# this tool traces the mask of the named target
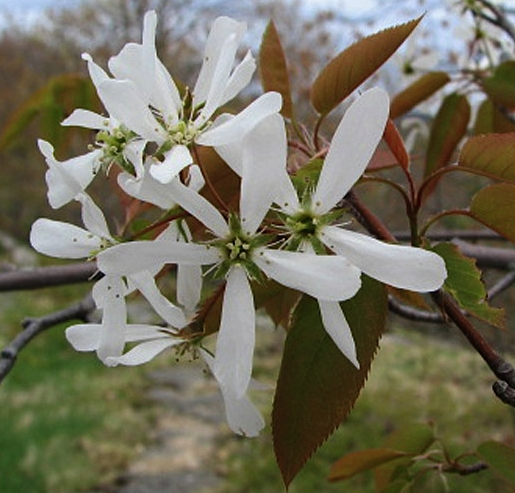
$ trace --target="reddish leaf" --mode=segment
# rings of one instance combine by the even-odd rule
[[[494,103],[510,109],[515,109],[515,61],[509,60],[498,66],[492,76],[483,81],[483,87],[485,92]]]
[[[503,134],[492,134],[476,136],[469,139],[465,144],[459,156],[458,164],[464,166],[471,168],[487,175],[493,178],[509,182],[515,183],[515,133],[507,133]]]
[[[444,72],[430,72],[422,76],[409,86],[394,97],[391,102],[390,115],[393,120],[406,113],[423,101],[428,98],[450,81],[450,77]]]
[[[281,93],[283,100],[283,104],[281,114],[287,118],[292,118],[293,114],[293,108],[291,96],[291,92],[286,60],[282,45],[274,23],[270,21],[264,33],[260,48],[259,59],[262,84],[265,91],[275,91]]]
[[[483,189],[473,197],[470,208],[471,215],[477,220],[498,233],[515,244],[515,223],[514,219],[515,209],[515,185],[506,183],[502,183],[489,186]]]
[[[394,449],[412,455],[418,455],[424,453],[435,440],[434,432],[432,427],[426,424],[420,423],[412,423],[399,429],[387,436],[382,445],[386,448]],[[374,474],[377,491],[384,491],[387,486],[392,484],[391,480],[393,479],[394,472],[400,468],[405,468],[409,466],[411,462],[409,457],[404,459],[400,459],[388,464],[383,465],[375,470]]]
[[[445,98],[433,122],[429,139],[426,157],[426,162],[425,177],[429,176],[435,171],[448,164],[459,142],[466,132],[470,116],[470,106],[466,97],[457,93],[453,93]]]
[[[348,96],[383,64],[387,61],[420,22],[421,18],[419,18],[390,28],[361,39],[335,57],[320,73],[313,84],[311,92],[311,101],[316,111],[322,115],[326,115]]]
[[[405,146],[402,138],[392,119],[388,119],[385,129],[383,137],[386,143],[393,154],[397,160],[399,164],[403,169],[408,170],[410,163],[410,158]]]
[[[338,481],[347,479],[357,474],[374,468],[402,457],[406,457],[407,453],[391,449],[383,448],[379,449],[371,449],[362,451],[354,452],[347,454],[332,465],[328,478],[329,481]]]
[[[513,485],[515,485],[515,449],[503,443],[494,441],[487,441],[478,446],[477,451],[482,458],[490,467],[494,471],[507,481]]]
[[[362,369],[357,370],[337,348],[323,327],[317,301],[305,296],[296,307],[286,341],[277,386],[272,417],[272,424],[275,453],[285,484],[289,484],[315,450],[330,436],[351,410],[365,382],[373,358],[377,350],[379,339],[384,330],[387,311],[386,289],[382,284],[363,276],[363,286],[354,298],[341,304],[353,332]]]

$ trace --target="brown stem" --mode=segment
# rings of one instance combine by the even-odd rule
[[[0,292],[5,291],[27,290],[71,284],[84,282],[96,279],[100,274],[97,270],[96,263],[92,262],[83,262],[73,264],[58,266],[45,267],[23,270],[17,270],[0,273]]]
[[[451,319],[490,368],[499,381],[494,384],[494,392],[504,402],[515,407],[515,370],[510,364],[500,357],[466,317],[451,296],[442,290],[432,293],[433,298],[441,308],[444,313]],[[379,238],[388,241],[394,241],[395,238],[378,217],[367,208],[352,191],[346,197],[354,211],[358,213],[357,217],[367,230]]]

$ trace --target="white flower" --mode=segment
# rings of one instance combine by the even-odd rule
[[[212,122],[212,117],[218,108],[237,95],[248,83],[255,68],[255,63],[249,52],[233,71],[234,58],[241,38],[245,30],[245,25],[226,17],[216,19],[207,40],[202,68],[190,98],[180,96],[175,83],[158,58],[155,49],[155,33],[157,18],[155,12],[148,12],[145,17],[142,44],[130,43],[116,56],[109,61],[109,67],[115,78],[102,81],[98,88],[99,94],[110,115],[144,140],[156,143],[163,156],[162,160],[156,160],[150,171],[157,180],[167,183],[183,169],[194,161],[189,149],[194,144],[219,146],[239,139],[262,119],[268,115],[279,111],[282,103],[278,93],[266,93],[233,118],[221,115]]]
[[[201,221],[217,237],[209,244],[183,243],[161,240],[132,242],[118,245],[103,251],[98,257],[98,267],[108,275],[129,275],[135,271],[141,271],[158,262],[191,265],[218,265],[218,275],[225,277],[226,282],[219,335],[217,340],[215,360],[213,366],[216,377],[223,389],[238,398],[244,395],[250,382],[255,333],[255,313],[253,297],[249,279],[261,279],[265,275],[288,287],[299,290],[324,301],[338,301],[352,297],[360,287],[359,271],[345,259],[338,256],[325,256],[304,252],[281,251],[265,247],[266,240],[257,232],[276,194],[276,189],[270,186],[271,174],[279,177],[282,170],[278,171],[273,160],[264,159],[260,168],[247,158],[259,152],[268,153],[266,145],[256,149],[245,146],[240,201],[240,217],[231,216],[227,222],[219,211],[204,198],[177,180],[173,181],[173,195],[182,208]],[[265,121],[255,127],[254,132],[268,134],[267,125]]]
[[[224,156],[234,170],[242,176],[244,183],[250,181],[245,177],[249,169],[263,170],[264,181],[261,186],[276,192],[274,200],[281,209],[285,225],[290,234],[290,244],[303,251],[321,251],[328,248],[347,261],[359,272],[396,287],[421,292],[437,290],[446,278],[445,262],[438,255],[422,249],[385,243],[364,235],[344,229],[333,224],[335,217],[334,208],[362,175],[382,136],[389,110],[387,93],[379,89],[372,89],[360,96],[348,109],[338,127],[333,138],[315,189],[304,197],[301,203],[286,170],[287,143],[284,122],[278,117],[270,116],[260,126],[261,132],[250,132],[244,142],[242,153],[230,148],[224,148]],[[355,366],[359,366],[352,334],[339,305],[336,301],[313,294],[303,290],[318,299],[324,326],[336,344]],[[270,163],[265,169],[264,162]]]
[[[125,296],[137,289],[152,305],[158,314],[169,324],[175,327],[182,327],[188,322],[183,311],[164,297],[157,287],[154,276],[162,266],[158,265],[141,272],[134,272],[123,282],[120,276],[109,276],[97,282],[93,288],[93,295],[97,308],[103,309],[103,323],[104,331],[103,342],[99,350],[99,357],[104,363],[107,357],[121,354],[120,331],[126,322]],[[57,258],[93,258],[102,250],[117,243],[110,233],[103,214],[86,193],[79,193],[76,198],[82,205],[82,217],[86,230],[68,223],[42,218],[35,221],[30,231],[30,243],[38,252]],[[196,272],[187,271],[188,279],[180,282],[182,286],[193,285],[198,292],[200,273],[191,278]],[[187,300],[187,295],[182,294],[182,298]],[[170,235],[167,231],[162,235]]]

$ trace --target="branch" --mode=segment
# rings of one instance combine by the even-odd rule
[[[73,264],[59,266],[43,267],[27,270],[18,270],[0,273],[0,292],[5,291],[26,290],[85,282],[89,280],[96,279],[99,274],[95,263],[91,262],[82,262]]]
[[[445,323],[446,319],[440,313],[419,309],[411,306],[405,305],[401,303],[393,297],[389,295],[388,300],[389,309],[394,313],[406,319],[416,321],[428,323]]]
[[[45,330],[61,323],[70,321],[76,319],[87,321],[89,314],[96,308],[92,298],[89,294],[85,299],[67,308],[38,318],[31,318],[27,319],[22,322],[23,329],[0,353],[0,383],[11,370],[15,363],[19,353],[32,339]]]
[[[466,317],[452,297],[442,290],[432,293],[432,297],[442,310],[455,324],[486,363],[494,374],[499,380],[494,384],[493,391],[504,402],[515,407],[515,370],[510,364],[500,357]],[[358,220],[373,234],[379,238],[388,241],[396,240],[394,236],[382,223],[359,199],[353,191],[347,193],[346,200],[351,204],[352,210],[356,211]]]

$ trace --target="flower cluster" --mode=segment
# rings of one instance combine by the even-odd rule
[[[256,65],[249,53],[235,66],[235,57],[246,25],[225,17],[216,19],[207,40],[202,67],[194,88],[179,89],[155,52],[156,14],[151,11],[145,15],[142,44],[130,43],[108,62],[110,75],[85,54],[91,78],[109,117],[77,109],[62,124],[82,126],[97,131],[95,142],[87,154],[62,162],[55,160],[52,145],[41,140],[40,148],[47,161],[48,199],[54,209],[76,200],[81,204],[84,228],[47,219],[37,219],[31,230],[31,243],[36,250],[53,257],[94,259],[103,277],[93,286],[93,298],[102,315],[101,322],[75,325],[66,329],[67,338],[78,351],[94,351],[106,365],[140,365],[170,347],[202,357],[220,385],[229,424],[235,432],[253,437],[263,426],[263,419],[246,394],[254,384],[251,378],[256,325],[253,286],[268,279],[317,299],[324,326],[337,347],[358,368],[360,364],[353,337],[339,303],[353,297],[361,287],[361,273],[398,288],[422,292],[437,290],[447,276],[442,258],[423,249],[385,243],[341,227],[341,200],[363,173],[382,136],[388,116],[389,100],[383,89],[372,89],[359,96],[346,112],[333,137],[316,183],[298,187],[287,171],[288,144],[285,123],[280,114],[281,95],[269,91],[235,115],[217,112],[250,82]],[[160,217],[141,234],[111,233],[103,214],[85,190],[99,171],[109,172],[115,166],[118,186],[129,196],[160,211]],[[199,149],[211,147],[241,179],[237,204],[223,202],[205,172]],[[210,290],[223,299],[215,349],[210,350],[198,316],[203,311],[202,295]],[[127,318],[126,296],[137,291],[147,300],[164,323],[157,325],[133,324]],[[159,287],[158,276],[172,269],[176,280],[173,300]],[[210,202],[204,190],[220,200]]]

